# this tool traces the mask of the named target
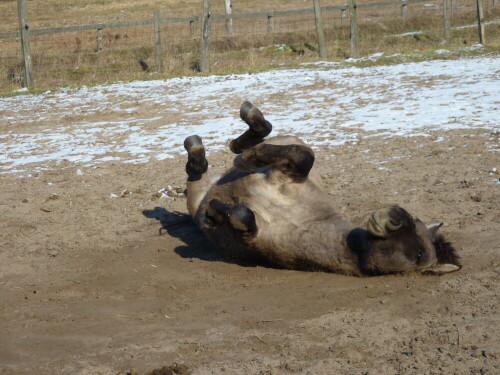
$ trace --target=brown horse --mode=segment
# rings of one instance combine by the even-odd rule
[[[320,177],[313,166],[315,158],[313,151],[298,138],[291,136],[283,136],[264,139],[271,131],[272,127],[259,110],[250,103],[244,102],[240,111],[241,118],[249,125],[249,130],[231,142],[230,147],[235,154],[234,166],[222,176],[207,177],[208,165],[202,140],[196,135],[186,138],[184,145],[188,154],[187,166],[188,210],[201,230],[219,247],[239,258],[256,257],[285,268],[319,270],[358,275],[419,271],[439,274],[459,270],[461,266],[458,255],[452,245],[436,232],[442,224],[426,226],[418,219],[414,218],[404,209],[396,205],[380,208],[371,215],[365,228],[356,227],[335,211],[333,199],[323,189]]]

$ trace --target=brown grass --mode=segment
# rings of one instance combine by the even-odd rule
[[[32,28],[41,28],[105,22],[125,21],[150,18],[155,10],[160,10],[164,18],[198,15],[201,10],[202,0],[150,0],[146,1],[134,0],[75,0],[71,1],[51,0],[28,1],[28,16]],[[233,0],[233,13],[252,12],[283,9],[298,9],[312,7],[312,1],[296,0]],[[2,15],[2,23],[0,23],[0,33],[16,31],[18,27],[17,12],[17,0],[0,0],[0,11]],[[212,13],[224,13],[224,7],[222,0],[211,0]],[[341,0],[321,0],[322,6],[342,4],[346,2]]]
[[[90,31],[34,36],[30,38],[37,89],[49,89],[64,86],[90,85],[121,80],[149,79],[196,74],[199,44],[198,34],[190,36],[189,23],[162,25],[163,72],[156,72],[152,27],[146,26],[104,30],[102,51],[97,51],[96,31]],[[211,72],[217,74],[263,70],[275,66],[291,66],[318,59],[313,14],[276,17],[274,35],[267,34],[267,18],[234,20],[235,35],[227,36],[224,21],[212,21]],[[406,18],[401,18],[399,6],[358,9],[361,56],[383,51],[388,55],[398,53],[422,53],[439,48],[453,48],[478,43],[477,29],[473,27],[453,31],[449,45],[443,45],[442,11],[420,5],[411,5]],[[126,0],[121,2],[90,0],[79,1],[78,6],[51,0],[44,2],[28,2],[31,28],[100,22],[149,18],[154,9],[161,9],[163,18],[198,14],[200,1],[151,1],[146,4]],[[348,19],[341,21],[340,11],[323,13],[330,60],[342,60],[350,56],[350,48]],[[4,71],[0,73],[0,92],[7,92],[19,88],[19,83],[3,78],[13,74],[20,77],[22,70],[18,39],[0,40],[0,60]],[[301,1],[266,1],[233,0],[234,13],[260,10],[305,8],[312,5]],[[453,11],[452,26],[475,24],[475,8],[470,4],[456,0],[458,8]],[[495,48],[500,46],[500,24],[487,25],[487,41]],[[500,19],[500,7],[485,7],[485,20]],[[0,1],[0,11],[8,11],[16,2]],[[214,2],[212,13],[223,13],[222,1]],[[396,35],[420,30],[423,34],[404,36]],[[144,72],[138,60],[143,60],[150,68]],[[322,0],[321,5],[333,5],[341,2]]]

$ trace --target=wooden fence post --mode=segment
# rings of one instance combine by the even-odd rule
[[[401,17],[406,18],[408,13],[408,2],[407,4],[406,0],[402,0],[401,3]]]
[[[357,7],[356,0],[349,0],[350,20],[350,29],[351,51],[351,58],[359,58],[359,49],[358,36],[357,13]]]
[[[444,24],[444,38],[447,44],[450,42],[451,32],[451,0],[443,0],[443,4]]]
[[[341,10],[341,24],[342,26],[345,22],[346,14],[346,10],[347,9],[343,8]]]
[[[162,47],[161,42],[161,33],[160,14],[160,10],[159,12],[158,10],[153,13],[154,17],[154,24],[153,22],[154,28],[155,57],[156,67],[156,71],[160,73],[163,71]]]
[[[478,29],[480,44],[485,45],[486,41],[485,40],[485,36],[484,17],[482,4],[482,0],[476,0],[477,4],[477,13],[478,25]]]
[[[99,52],[103,50],[103,30],[104,29],[101,28],[97,29],[97,47],[96,52]]]
[[[202,24],[200,46],[200,71],[203,73],[210,71],[210,58],[209,54],[210,50],[210,0],[203,0]]]
[[[233,20],[232,18],[228,18],[227,20],[226,18],[226,28],[228,35],[232,35],[233,33]],[[232,5],[231,0],[224,0],[225,8],[225,12],[227,15],[231,15],[232,13]]]
[[[191,40],[192,39],[196,38],[195,37],[195,21],[189,21],[190,33]]]
[[[319,54],[321,58],[327,58],[327,49],[325,39],[324,28],[323,28],[321,12],[320,0],[313,0],[315,19],[317,37],[319,48]]]
[[[29,41],[29,28],[27,20],[26,0],[18,0],[18,16],[21,36],[21,40],[22,54],[24,62],[23,87],[30,89],[32,89],[34,85],[33,73],[32,68],[32,64]]]
[[[274,17],[271,15],[268,16],[267,30],[268,34],[273,34],[274,32]]]

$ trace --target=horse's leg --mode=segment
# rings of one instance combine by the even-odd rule
[[[202,200],[206,194],[209,187],[207,171],[208,167],[208,163],[205,157],[205,149],[199,136],[193,135],[185,139],[184,146],[188,154],[188,160],[186,164],[186,171],[188,176],[187,181],[187,191],[188,189],[187,204],[188,210],[192,217],[195,218],[199,207]]]
[[[314,163],[315,157],[312,149],[302,144],[289,144],[283,145],[268,143],[267,142],[246,150],[234,158],[234,166],[239,170],[243,172],[251,172],[259,168],[265,167],[269,166],[271,171],[277,170],[287,176],[295,182],[302,182],[307,179]]]
[[[264,139],[272,130],[272,126],[270,122],[266,121],[261,111],[255,107],[250,102],[246,101],[242,105],[240,109],[240,118],[249,125],[249,129],[239,137],[231,141],[230,146],[231,151],[237,154],[241,153],[245,150],[253,147],[264,141]]]

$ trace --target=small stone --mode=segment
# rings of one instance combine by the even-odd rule
[[[28,203],[29,202],[28,199],[25,198],[24,200],[23,198],[21,202],[24,203]]]
[[[481,202],[481,197],[477,195],[471,195],[471,199],[476,202]]]
[[[47,254],[51,257],[56,257],[59,253],[59,251],[55,250],[49,250]]]

